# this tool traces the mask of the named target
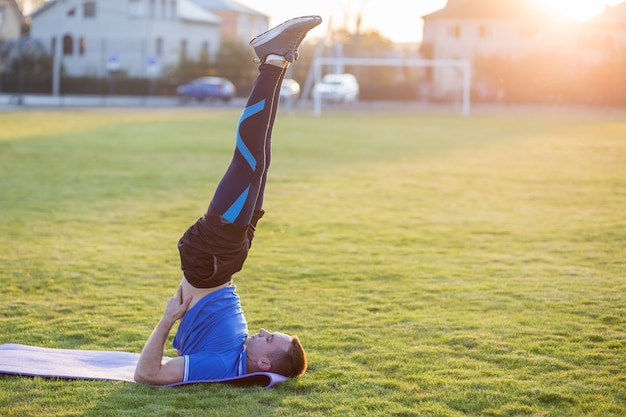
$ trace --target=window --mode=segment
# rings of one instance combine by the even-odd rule
[[[84,37],[81,37],[79,40],[79,55],[82,56],[85,54],[86,43]]]
[[[171,0],[171,20],[175,20],[177,17],[177,1],[175,0]]]
[[[85,18],[95,18],[96,16],[96,2],[94,1],[85,1],[83,5],[83,14]]]
[[[63,36],[63,55],[65,55],[69,56],[73,55],[73,39],[71,35],[67,34]]]
[[[161,18],[164,20],[166,17],[166,0],[161,0]]]
[[[520,28],[520,38],[522,39],[526,39],[530,37],[531,36],[531,32],[529,28],[525,27],[521,27],[523,28]]]
[[[237,36],[238,38],[243,40],[248,38],[251,32],[249,22],[248,16],[243,14],[242,14],[238,16],[237,21],[237,26],[236,28],[237,32]]]
[[[201,65],[208,65],[209,63],[209,42],[205,41],[204,43],[203,41],[200,51],[200,56],[199,61]]]
[[[180,53],[181,61],[183,62],[187,60],[187,40],[182,40],[181,43],[181,49]]]
[[[140,0],[128,0],[128,7],[127,11],[128,13],[128,17],[133,18],[139,18],[143,17],[144,14],[142,1]]]
[[[490,27],[483,25],[482,24],[479,28],[479,36],[482,40],[483,39],[491,38],[492,32]]]
[[[162,57],[163,55],[163,38],[159,37],[156,39],[155,52],[157,57]]]
[[[459,39],[461,36],[461,29],[459,25],[454,25],[450,27],[449,28],[449,32],[448,30],[449,37],[456,39]]]
[[[520,28],[520,38],[523,40],[539,40],[541,36],[539,29],[535,27],[524,26]]]
[[[5,17],[6,11],[5,13],[6,7],[7,6],[4,6],[0,5],[0,27],[2,27],[4,25],[5,21]]]
[[[156,17],[156,0],[150,0],[149,9],[149,16],[151,19],[155,19]]]

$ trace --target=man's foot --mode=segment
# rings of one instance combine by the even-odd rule
[[[250,43],[258,58],[255,63],[264,63],[268,55],[272,54],[284,57],[287,62],[295,62],[298,58],[298,48],[309,30],[320,24],[322,20],[320,16],[304,16],[289,20],[273,28],[254,38]]]

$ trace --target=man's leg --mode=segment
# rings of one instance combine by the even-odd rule
[[[236,148],[231,163],[217,188],[212,200],[211,205],[226,221],[242,228],[246,227],[250,224],[254,210],[261,211],[264,187],[271,158],[271,131],[277,111],[280,87],[287,65],[279,61],[259,65],[259,73],[238,124],[237,129]]]
[[[322,22],[320,16],[306,16],[288,21],[260,35],[250,42],[259,59],[259,73],[237,126],[235,151],[232,160],[213,197],[206,214],[186,231],[178,242],[181,264],[186,280],[195,288],[214,288],[231,280],[232,275],[240,270],[247,256],[257,222],[263,214],[262,208],[264,189],[271,157],[271,134],[278,106],[280,86],[288,64],[296,60],[298,55],[297,49],[308,31]]]
[[[251,223],[254,212],[261,212],[265,185],[271,158],[271,135],[279,101],[279,91],[287,66],[298,58],[298,48],[308,31],[322,22],[320,16],[305,16],[290,20],[258,36],[250,42],[260,61],[259,73],[237,127],[237,140],[235,152],[229,168],[219,184],[212,200],[211,205],[226,221],[240,227],[246,227]]]

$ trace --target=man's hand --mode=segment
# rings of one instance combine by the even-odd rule
[[[192,300],[191,296],[186,297],[183,301],[182,288],[179,286],[177,291],[175,295],[168,300],[165,311],[163,315],[163,320],[170,324],[172,324],[178,320],[182,319],[187,311]]]
[[[174,358],[164,363],[163,361],[164,345],[167,339],[172,326],[178,320],[182,319],[188,309],[193,297],[189,296],[183,300],[183,294],[182,289],[180,286],[175,295],[168,300],[163,317],[156,327],[146,343],[139,358],[135,372],[135,381],[153,384],[162,385],[183,381],[185,359],[182,357]]]

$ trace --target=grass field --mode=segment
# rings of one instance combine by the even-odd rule
[[[299,113],[280,115],[275,131],[273,160],[263,220],[245,269],[234,278],[252,331],[260,327],[298,334],[308,350],[310,367],[305,377],[265,390],[208,385],[161,389],[129,383],[51,380],[0,375],[0,416],[626,416],[626,117],[578,114],[449,116],[371,113],[327,113],[321,118]],[[181,277],[176,243],[182,232],[202,214],[232,154],[238,111],[84,111],[0,113],[0,342],[59,348],[140,351]]]

